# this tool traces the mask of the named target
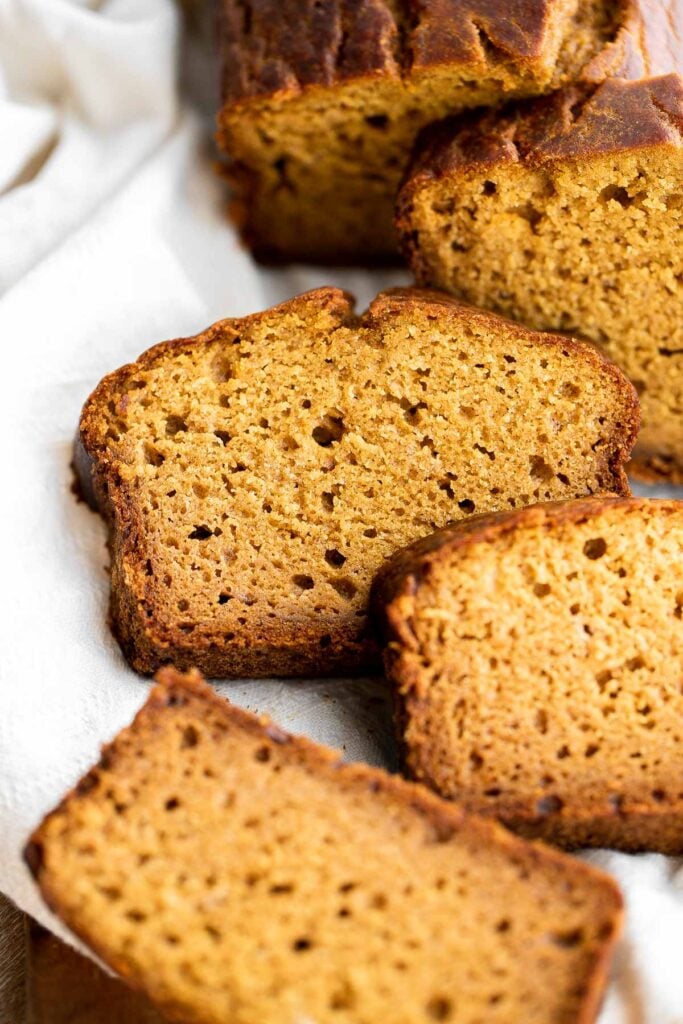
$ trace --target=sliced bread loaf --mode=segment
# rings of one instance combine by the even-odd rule
[[[84,407],[77,460],[83,481],[109,520],[112,538],[112,619],[124,651],[136,669],[147,673],[169,660],[184,668],[194,664],[211,676],[298,675],[354,672],[380,660],[367,626],[367,602],[372,575],[396,548],[474,511],[515,507],[541,500],[628,489],[623,468],[634,439],[638,418],[635,394],[620,372],[590,348],[563,338],[540,335],[437,295],[406,290],[379,296],[361,319],[354,317],[349,296],[327,287],[246,319],[222,321],[197,337],[159,345],[103,380]]]
[[[397,691],[399,728],[407,767],[411,775],[475,812],[495,816],[522,833],[569,847],[594,845],[679,854],[683,852],[683,503],[640,499],[586,499],[480,518],[425,539],[395,557],[376,581],[375,602],[387,630],[386,667]]]
[[[425,143],[399,197],[398,220],[405,248],[419,282],[445,288],[464,299],[513,317],[537,329],[572,331],[600,345],[623,368],[639,390],[644,418],[634,467],[640,476],[683,480],[683,80],[677,74],[634,82],[611,80],[595,90],[567,89],[549,98],[440,127]]]
[[[676,30],[683,36],[683,2],[642,0],[234,0],[222,0],[220,21],[223,70],[223,105],[218,118],[218,142],[228,159],[237,215],[249,243],[263,256],[354,262],[395,254],[397,244],[392,223],[394,199],[418,131],[441,117],[480,105],[496,105],[506,98],[539,95],[572,81],[598,82],[611,74],[633,79],[645,73],[663,74],[680,68],[682,60]]]
[[[102,761],[40,826],[27,849],[27,859],[49,905],[111,967],[133,986],[143,989],[171,1018],[196,1024],[333,1024],[363,1024],[390,1019],[394,1024],[499,1022],[503,1024],[594,1021],[622,912],[619,891],[610,879],[584,864],[510,835],[495,824],[472,818],[423,789],[377,769],[342,764],[338,753],[288,735],[267,721],[224,703],[195,675],[184,678],[167,668],[142,711],[103,753]]]

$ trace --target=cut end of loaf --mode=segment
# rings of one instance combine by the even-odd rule
[[[547,99],[511,107],[507,113],[485,113],[441,127],[426,141],[398,201],[398,221],[405,250],[419,281],[438,286],[476,304],[513,317],[537,329],[570,331],[599,345],[635,383],[642,407],[643,425],[633,467],[634,475],[679,479],[683,454],[683,419],[676,411],[683,374],[683,269],[679,241],[683,220],[681,177],[683,173],[683,82],[678,74],[632,82],[610,81],[591,89],[568,88]]]
[[[380,655],[366,614],[372,575],[395,549],[434,529],[477,512],[608,491],[629,492],[624,469],[638,428],[637,396],[620,373],[593,350],[570,339],[538,334],[433,292],[403,289],[379,295],[363,318],[353,317],[348,296],[324,288],[252,317],[223,321],[197,337],[158,346],[105,379],[84,406],[80,435],[96,496],[112,534],[112,620],[123,651],[138,671],[149,672],[170,661],[182,668],[197,665],[210,676],[349,674],[376,666]]]
[[[493,824],[471,818],[420,788],[376,769],[342,764],[336,753],[280,731],[275,725],[223,702],[194,674],[188,679],[167,668],[137,718],[104,750],[101,762],[39,827],[26,855],[48,904],[109,966],[175,1018],[199,1024],[277,1022],[298,1015],[327,1024],[341,1020],[382,1019],[390,1012],[399,1024],[459,1020],[496,1011],[502,1021],[592,1020],[599,1005],[612,949],[621,925],[622,901],[614,882],[586,865],[515,838]]]

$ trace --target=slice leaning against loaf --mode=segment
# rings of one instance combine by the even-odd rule
[[[419,283],[442,287],[463,299],[512,317],[537,329],[570,331],[599,344],[635,383],[641,399],[643,422],[633,470],[643,477],[683,481],[683,119],[683,78],[673,74],[634,82],[612,79],[596,89],[567,88],[548,98],[440,126],[425,142],[399,196],[397,216],[405,250]]]
[[[297,675],[353,672],[380,661],[366,619],[371,576],[396,548],[474,511],[514,507],[541,500],[628,489],[623,467],[637,431],[637,399],[622,374],[592,349],[567,339],[541,335],[433,293],[406,290],[380,295],[362,318],[354,317],[349,296],[326,287],[254,316],[220,322],[198,337],[161,344],[105,379],[84,406],[76,464],[110,524],[112,540],[112,620],[123,650],[135,668],[148,673],[165,662],[198,667],[211,676]]]
[[[683,845],[683,502],[597,498],[534,507],[507,514],[475,517],[466,524],[436,534],[397,554],[375,581],[374,602],[386,630],[386,668],[396,690],[399,728],[405,763],[411,775],[474,812],[495,816],[522,834],[569,847],[600,846],[681,854]]]
[[[50,907],[110,966],[132,985],[142,989],[173,1019],[200,1024],[327,1024],[391,1020],[393,1024],[497,1022],[504,1024],[594,1021],[622,914],[620,891],[608,877],[555,851],[515,838],[495,824],[470,817],[421,788],[375,768],[343,764],[338,753],[284,733],[272,723],[224,703],[194,674],[186,678],[166,668],[141,713],[104,751],[102,761],[40,826],[26,850],[27,860]]]

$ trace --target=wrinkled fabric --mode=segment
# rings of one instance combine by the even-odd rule
[[[354,292],[363,306],[381,287],[409,280],[406,272],[335,271],[298,267],[269,271],[255,266],[225,219],[222,187],[214,176],[204,123],[175,92],[179,24],[172,4],[163,0],[115,0],[91,6],[71,0],[0,0],[0,335],[3,351],[0,393],[3,422],[0,432],[2,580],[0,595],[0,890],[48,927],[69,938],[42,903],[20,855],[29,832],[98,756],[99,746],[130,721],[150,688],[127,667],[107,627],[108,576],[104,524],[72,494],[71,445],[82,403],[101,377],[161,339],[195,333],[220,317],[247,314],[320,284],[335,283]],[[683,973],[678,962],[683,933],[683,872],[679,861],[652,855],[634,857],[600,850],[587,856],[617,877],[628,900],[628,921],[600,1024],[680,1024],[683,1020]],[[382,680],[284,682],[276,680],[217,684],[221,692],[243,706],[272,714],[283,726],[343,749],[348,758],[395,767],[389,710]],[[210,53],[199,60],[214,75]]]

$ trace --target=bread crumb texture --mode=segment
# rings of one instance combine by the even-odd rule
[[[644,424],[636,451],[635,471],[648,478],[683,481],[683,141],[683,81],[677,74],[638,82],[609,81],[593,92],[570,88],[552,97],[513,108],[504,115],[488,113],[444,126],[427,139],[398,202],[398,217],[405,249],[420,282],[439,286],[475,304],[512,316],[534,328],[574,332],[598,344],[624,369],[639,391]]]
[[[369,588],[374,573],[396,548],[473,512],[517,507],[534,501],[612,491],[628,493],[623,469],[638,426],[636,395],[619,371],[591,349],[564,338],[538,334],[435,294],[405,290],[379,296],[361,320],[353,316],[349,297],[334,289],[320,289],[259,315],[220,322],[199,337],[162,344],[103,380],[86,404],[82,418],[79,463],[86,485],[91,472],[95,495],[112,529],[112,619],[123,648],[135,668],[148,673],[164,662],[197,666],[212,676],[348,673],[367,667],[380,659],[366,616]]]
[[[336,753],[284,733],[270,723],[227,705],[199,681],[164,669],[163,680],[133,724],[105,750],[102,761],[36,832],[26,854],[47,900],[67,924],[131,985],[141,988],[173,1019],[200,1024],[303,1024],[369,1024],[388,1019],[403,1024],[435,1021],[564,1024],[594,1021],[622,912],[619,891],[610,879],[586,865],[511,836],[495,824],[471,818],[425,790],[373,768],[342,765]]]
[[[235,194],[235,214],[251,244],[264,256],[354,262],[395,254],[396,240],[392,224],[394,199],[414,141],[422,127],[468,107],[497,105],[505,98],[543,94],[573,80],[597,82],[612,74],[629,78],[672,71],[681,61],[674,35],[681,20],[679,4],[654,4],[639,0],[542,0],[512,4],[490,0],[222,0],[220,21],[224,104],[218,118],[218,141],[229,161],[228,171]]]
[[[472,520],[463,529],[446,530],[397,556],[378,584],[377,599],[389,602],[383,613],[389,642],[386,665],[399,694],[401,739],[409,773],[473,811],[496,816],[520,832],[571,847],[591,845],[680,854],[683,850],[683,620],[683,575],[679,556],[683,539],[683,503],[640,499],[587,499]]]

